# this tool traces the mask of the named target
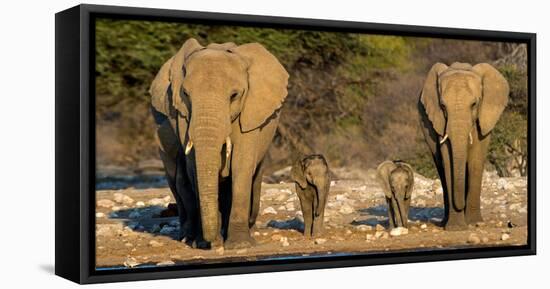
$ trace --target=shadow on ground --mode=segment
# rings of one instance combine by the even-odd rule
[[[175,240],[179,240],[180,230],[180,224],[178,216],[170,217],[161,217],[162,213],[167,209],[163,206],[153,205],[155,206],[149,206],[137,208],[124,209],[112,212],[108,216],[109,219],[116,219],[123,220],[124,226],[127,226],[134,231],[139,232],[149,233],[156,236],[168,236]]]
[[[283,230],[294,230],[298,231],[302,233],[304,232],[304,225],[303,221],[296,217],[295,218],[287,220],[271,220],[267,223],[267,227],[270,227]]]
[[[389,227],[388,214],[388,209],[386,205],[378,205],[378,206],[361,209],[359,211],[362,216],[366,216],[365,219],[358,220],[354,220],[351,224],[355,226],[364,225],[375,226],[379,224],[387,228]],[[408,220],[414,221],[427,222],[439,225],[444,216],[444,208],[440,207],[417,207],[411,206],[409,212]]]

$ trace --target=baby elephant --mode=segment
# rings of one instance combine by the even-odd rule
[[[414,182],[414,175],[412,167],[408,164],[397,159],[396,161],[386,161],[380,164],[377,169],[378,178],[382,185],[388,206],[389,222],[391,228],[398,227],[407,227],[408,223],[408,214]]]
[[[329,170],[327,162],[322,155],[310,155],[305,157],[298,159],[292,168],[291,172],[291,176],[294,180],[296,184],[296,192],[300,200],[305,226],[304,231],[304,235],[308,237],[314,236],[318,236],[322,233],[323,225],[324,211],[330,187],[330,181]]]

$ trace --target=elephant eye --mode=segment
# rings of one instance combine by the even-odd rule
[[[235,92],[231,94],[230,99],[231,101],[237,98],[239,94],[238,92]]]
[[[446,111],[446,105],[445,104],[441,104],[441,108],[445,113]]]

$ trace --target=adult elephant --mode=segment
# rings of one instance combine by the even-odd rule
[[[198,247],[209,247],[212,242],[225,238],[225,247],[229,249],[247,247],[254,244],[254,239],[250,236],[249,229],[254,223],[258,213],[261,182],[261,163],[272,141],[279,119],[279,110],[287,94],[288,73],[275,57],[260,44],[252,43],[238,46],[232,43],[214,44],[203,47],[194,39],[189,39],[182,45],[181,49],[162,66],[150,88],[153,114],[156,122],[160,154],[165,166],[167,178],[178,205],[182,227],[182,239],[195,240]]]
[[[483,221],[480,209],[480,199],[482,176],[491,133],[508,102],[509,87],[505,78],[491,65],[483,63],[474,66],[464,63],[455,63],[450,66],[440,63],[435,63],[429,72],[424,84],[419,102],[419,110],[424,136],[433,156],[443,186],[445,205],[445,229],[452,230],[460,230],[465,228],[466,224],[471,224]]]

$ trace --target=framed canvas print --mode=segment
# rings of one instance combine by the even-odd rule
[[[535,34],[228,14],[104,6],[82,5],[56,13],[56,274],[79,283],[88,283],[372,265],[536,254],[535,125]]]

